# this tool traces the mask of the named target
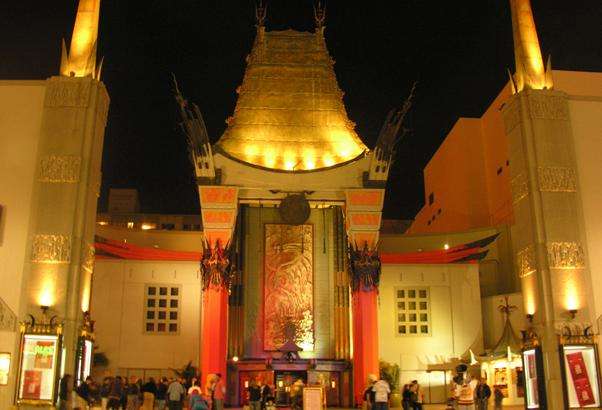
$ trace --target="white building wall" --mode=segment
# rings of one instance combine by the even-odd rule
[[[94,272],[91,314],[96,323],[95,327],[97,351],[105,353],[109,360],[109,367],[103,370],[110,374],[142,374],[143,369],[160,369],[166,371],[171,368],[180,369],[190,361],[195,366],[199,365],[201,291],[198,262],[176,262],[119,260],[97,259]],[[176,335],[145,334],[144,323],[144,306],[145,288],[147,284],[179,285],[181,287],[180,332]]]
[[[450,381],[448,372],[434,370],[450,360],[467,354],[470,348],[476,353],[483,350],[482,333],[481,304],[477,264],[432,265],[388,265],[383,265],[379,293],[379,346],[381,360],[399,364],[401,369],[401,385],[415,379],[422,384],[426,402],[443,402],[446,398],[446,384]],[[409,287],[428,288],[430,295],[430,334],[423,336],[410,335],[404,336],[397,335],[396,289]]]
[[[596,97],[572,97],[569,101],[569,108],[576,153],[579,181],[579,188],[583,210],[584,229],[586,234],[589,269],[592,279],[593,306],[594,317],[590,318],[595,324],[602,314],[602,272],[602,254],[600,250],[602,246],[602,214],[599,209],[602,202],[602,186],[600,179],[602,172],[602,96]],[[590,301],[582,300],[581,305]],[[602,85],[602,81],[598,80],[597,84]],[[602,90],[598,90],[599,95]]]
[[[23,275],[25,258],[28,251],[26,245],[29,226],[36,157],[39,139],[45,88],[45,81],[0,81],[0,204],[2,211],[0,218],[0,292],[0,298],[10,312],[4,310],[2,323],[13,322],[24,319],[21,312],[27,304],[26,296],[22,290],[24,280]],[[11,352],[11,367],[8,386],[0,386],[0,409],[8,409],[12,403],[18,365],[18,335],[16,325],[11,329],[6,325],[0,325],[0,352]]]

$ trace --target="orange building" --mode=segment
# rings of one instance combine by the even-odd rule
[[[480,118],[460,118],[455,124],[424,170],[425,204],[415,217],[414,221],[408,230],[407,234],[456,232],[487,227],[512,224],[512,198],[510,182],[508,143],[502,113],[502,106],[512,97],[511,85],[507,83]],[[602,96],[602,74],[598,73],[553,70],[554,88],[567,94],[575,100]]]

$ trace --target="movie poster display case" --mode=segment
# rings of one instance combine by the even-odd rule
[[[79,386],[90,375],[93,362],[93,354],[95,337],[94,336],[94,322],[91,320],[89,312],[84,312],[83,323],[77,345],[76,360],[75,377],[76,386]]]
[[[559,350],[561,358],[561,364],[565,402],[565,408],[569,409],[574,408],[601,408],[600,377],[598,369],[599,360],[597,346],[593,343],[567,343],[560,346]]]
[[[542,354],[541,347],[537,346],[527,346],[522,349],[522,357],[524,376],[524,387],[525,409],[546,409],[546,396]]]
[[[17,385],[15,401],[18,405],[27,405],[50,406],[55,403],[58,389],[58,382],[61,365],[62,341],[62,334],[63,326],[54,322],[54,318],[47,320],[45,313],[42,323],[38,324],[32,316],[31,322],[23,322],[20,326],[20,337],[19,366],[17,376]]]

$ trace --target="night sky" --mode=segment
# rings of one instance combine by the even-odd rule
[[[396,162],[389,178],[385,214],[389,218],[412,218],[423,204],[423,168],[459,116],[480,116],[507,81],[506,67],[514,67],[510,14],[507,0],[426,1],[422,0],[375,1],[327,0],[326,40],[331,54],[336,62],[335,69],[349,115],[365,143],[372,148],[387,111],[402,102],[413,81],[419,81],[415,102],[405,124],[411,131],[399,145]],[[109,91],[111,102],[104,144],[102,193],[98,209],[105,210],[108,187],[138,188],[143,212],[194,213],[199,212],[197,193],[185,141],[177,126],[177,112],[171,91],[170,72],[176,73],[182,93],[201,107],[212,141],[217,141],[225,127],[225,119],[232,114],[236,99],[235,89],[242,81],[245,57],[250,50],[255,33],[253,4],[251,0],[149,0],[145,2],[126,0],[102,0],[99,54],[105,57],[103,80]],[[58,73],[61,37],[69,40],[77,6],[76,0],[26,1],[3,1],[0,7],[0,79],[42,79]],[[602,5],[599,0],[532,0],[543,54],[551,55],[554,69],[602,71]],[[313,30],[312,0],[271,0],[268,4],[267,29]]]

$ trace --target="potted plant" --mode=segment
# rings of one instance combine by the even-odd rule
[[[398,364],[392,364],[385,361],[380,361],[380,378],[388,383],[391,389],[391,393],[389,403],[390,408],[401,408],[401,395],[399,389],[399,384],[400,368]]]

